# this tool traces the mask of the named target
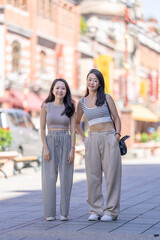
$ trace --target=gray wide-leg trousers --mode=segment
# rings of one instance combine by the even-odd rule
[[[60,210],[60,214],[63,216],[68,216],[69,212],[70,198],[72,186],[73,178],[73,164],[69,164],[68,161],[68,157],[71,147],[71,137],[68,131],[66,130],[59,130],[55,131],[48,131],[47,140],[47,145],[51,154],[51,159],[49,162],[45,161],[43,155],[43,151],[42,154],[42,189],[43,203],[44,215],[47,217],[52,216],[56,216],[56,183],[58,174],[58,170],[59,170],[60,176],[60,187],[61,191]]]

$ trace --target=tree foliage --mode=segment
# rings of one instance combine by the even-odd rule
[[[6,147],[10,146],[12,141],[12,138],[11,133],[9,129],[0,128],[0,151],[4,151]]]

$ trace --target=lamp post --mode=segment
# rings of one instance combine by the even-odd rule
[[[88,38],[89,36],[92,42],[92,46],[91,49],[93,54],[93,58],[95,58],[96,54],[96,47],[95,49],[96,38],[98,30],[98,18],[95,16],[94,16],[90,18],[87,24],[88,31],[87,32]]]
[[[125,70],[125,107],[128,107],[128,72],[129,68],[128,59],[128,31],[129,15],[128,8],[126,5],[125,11],[125,15],[124,19],[125,23],[125,66],[124,64]]]
[[[23,105],[24,111],[28,112],[28,98],[29,90],[27,81],[25,81],[23,93],[24,95],[23,101]]]
[[[125,43],[125,47],[124,52],[125,50],[124,56],[125,54],[125,59],[124,70],[125,68],[124,80],[125,98],[125,108],[129,107],[128,106],[128,77],[129,69],[128,52],[128,40],[129,36],[128,31],[128,27],[129,23],[136,25],[136,16],[135,11],[133,5],[131,6],[130,7],[129,0],[126,0],[125,3],[124,17],[117,16],[111,21],[118,22],[124,22],[125,24],[125,34],[124,39]],[[131,17],[131,11],[133,11],[133,13],[134,17]]]
[[[124,18],[125,26],[125,67],[124,65],[125,69],[125,106],[127,109],[128,105],[128,73],[129,69],[128,54],[128,25],[129,23],[136,24],[136,21],[135,20],[130,18],[130,13],[129,9],[130,7],[128,3],[128,1],[127,1],[125,9],[125,14]]]

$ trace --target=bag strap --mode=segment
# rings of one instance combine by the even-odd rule
[[[106,97],[106,102],[109,112],[110,116],[112,120],[115,131],[116,131],[116,127],[112,116],[111,113],[108,102],[107,103],[107,99]]]
[[[125,135],[125,136],[121,138],[122,143],[123,142],[129,138],[130,136],[129,135]]]
[[[110,115],[115,129],[116,130],[115,124],[112,116],[111,113],[108,102],[107,103],[107,99],[106,98],[106,102],[109,112]],[[122,142],[123,142],[129,138],[131,136],[128,135],[126,135],[119,140]]]

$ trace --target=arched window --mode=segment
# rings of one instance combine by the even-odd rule
[[[45,0],[39,0],[37,1],[38,7],[38,13],[43,16],[45,16],[45,6],[46,8],[45,4]]]
[[[7,0],[8,5],[9,4],[12,4],[12,0]]]
[[[43,51],[41,51],[40,54],[40,72],[45,72],[46,68],[46,53]]]
[[[49,8],[49,19],[52,19],[53,15],[52,17],[53,11],[52,7],[53,8],[52,0],[49,0],[48,6]]]
[[[12,43],[12,70],[13,72],[17,72],[19,71],[20,59],[20,53],[21,47],[19,42],[15,41]]]
[[[15,7],[19,7],[20,5],[20,1],[18,0],[14,0],[14,5]]]
[[[42,0],[42,15],[45,16],[45,6],[46,8],[45,0]]]
[[[22,0],[22,10],[26,10],[27,8],[27,0]]]
[[[10,4],[11,4],[15,7],[19,8],[23,10],[26,10],[27,8],[27,0],[7,0],[7,3]]]

